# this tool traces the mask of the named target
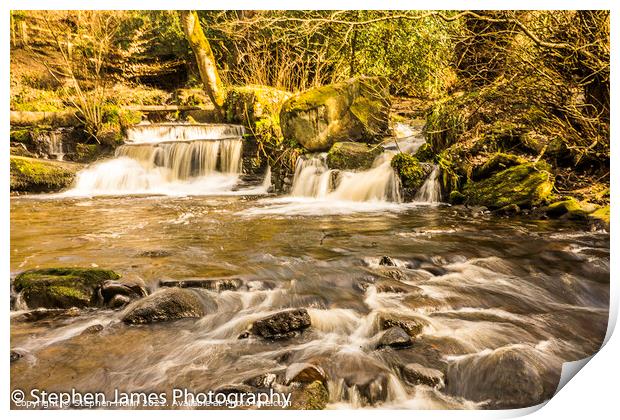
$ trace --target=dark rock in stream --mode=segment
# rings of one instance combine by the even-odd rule
[[[84,329],[80,334],[81,335],[91,335],[96,334],[103,330],[104,326],[100,324],[94,324]]]
[[[247,379],[243,381],[244,384],[256,388],[261,389],[265,389],[272,388],[276,382],[277,376],[275,373],[265,373]]]
[[[165,250],[148,250],[138,253],[137,256],[139,257],[156,258],[160,258],[167,257],[172,255],[172,252]]]
[[[290,338],[307,328],[311,326],[311,319],[306,309],[293,309],[280,312],[254,322],[251,328],[252,334],[268,339],[281,339]]]
[[[387,256],[382,256],[379,262],[379,265],[382,266],[390,266],[395,267],[396,265],[396,264],[392,259],[391,257]]]
[[[344,383],[348,389],[346,392],[348,394],[352,391],[357,392],[362,399],[368,404],[374,405],[386,400],[388,392],[388,388],[389,372],[385,371],[380,372],[376,372],[372,370],[361,370],[356,372],[352,372],[344,377]],[[347,395],[347,399],[351,399],[352,395]]]
[[[387,330],[396,327],[402,328],[410,337],[415,337],[419,335],[422,331],[426,323],[421,320],[410,317],[404,317],[400,315],[381,314],[378,319],[379,325],[382,330]]]
[[[130,297],[123,295],[119,294],[117,295],[116,295],[109,301],[108,306],[111,308],[115,309],[119,309],[131,303],[132,299]]]
[[[142,285],[135,282],[122,283],[118,281],[110,280],[103,283],[97,291],[97,293],[101,303],[106,306],[113,308],[120,308],[132,301],[148,295],[146,288]]]
[[[377,348],[389,347],[396,348],[405,348],[411,346],[411,338],[407,332],[403,329],[399,327],[392,327],[385,331],[379,340]]]
[[[442,372],[436,369],[428,368],[416,363],[412,363],[406,365],[401,368],[402,377],[409,383],[412,385],[426,385],[432,387],[439,387],[443,386],[444,380],[444,376]]]
[[[285,385],[288,385],[294,382],[305,383],[311,383],[315,381],[319,381],[326,385],[327,383],[327,377],[325,371],[321,367],[308,363],[294,363],[287,368],[285,375]]]
[[[163,287],[198,288],[202,288],[210,290],[215,290],[219,292],[227,290],[236,290],[240,288],[243,283],[241,279],[237,278],[211,278],[209,279],[194,279],[172,280],[161,280],[159,284]]]
[[[157,291],[149,296],[134,302],[127,307],[122,319],[125,323],[132,324],[142,324],[186,318],[198,318],[204,316],[205,312],[203,304],[197,295],[191,291],[179,288],[165,288]]]
[[[326,387],[322,382],[317,380],[298,389],[294,389],[291,396],[291,409],[298,410],[321,410],[325,408],[329,401],[329,393]]]
[[[12,363],[24,357],[24,353],[22,350],[18,349],[11,349],[10,352],[10,362]]]

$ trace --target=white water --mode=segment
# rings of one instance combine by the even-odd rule
[[[166,123],[162,124],[141,124],[128,128],[126,143],[158,143],[164,141],[183,141],[232,138],[241,138],[244,134],[244,129],[242,126],[221,124],[183,124]]]
[[[420,189],[419,189],[414,198],[414,201],[418,202],[431,203],[439,203],[441,200],[441,187],[439,181],[439,167],[435,166],[430,174]]]
[[[71,196],[115,195],[134,194],[192,195],[229,194],[262,194],[266,192],[265,187],[234,191],[234,187],[238,184],[241,171],[242,141],[243,128],[239,126],[221,125],[146,124],[132,127],[128,130],[128,143],[117,148],[114,159],[103,161],[85,169],[78,174],[74,188],[64,194]]]

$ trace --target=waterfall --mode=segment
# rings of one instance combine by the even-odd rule
[[[433,203],[439,203],[441,200],[441,187],[439,181],[439,168],[436,164],[433,169],[424,183],[418,191],[414,197],[414,201],[418,202]]]
[[[386,152],[376,158],[370,170],[358,172],[335,170],[330,170],[326,165],[326,153],[305,157],[300,157],[297,162],[291,195],[297,197],[309,197],[338,200],[355,201],[384,201],[401,202],[400,182],[390,164],[393,153]]]
[[[115,158],[98,163],[79,173],[73,193],[91,195],[128,194],[206,194],[230,192],[239,180],[241,169],[243,127],[230,125],[196,124],[152,124],[131,127],[128,131],[128,142],[116,149]]]
[[[43,149],[42,152],[47,154],[50,159],[53,158],[59,161],[63,161],[65,153],[63,143],[63,132],[59,130],[55,130],[51,131],[43,131],[38,134],[36,140],[38,142],[45,145],[47,150]]]
[[[165,123],[161,124],[140,124],[128,128],[126,134],[127,138],[125,143],[158,143],[166,139],[166,141],[185,141],[211,139],[240,138],[245,134],[243,126],[222,124],[184,124]]]

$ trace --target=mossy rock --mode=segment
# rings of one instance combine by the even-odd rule
[[[609,229],[610,223],[610,207],[611,206],[607,205],[602,207],[589,214],[589,218],[594,221],[600,223],[604,228]]]
[[[381,154],[383,150],[381,147],[371,146],[364,143],[348,142],[336,142],[330,149],[327,155],[327,164],[330,169],[351,170],[367,170],[371,167],[376,157]]]
[[[473,168],[472,175],[472,179],[475,181],[487,178],[494,174],[502,171],[514,166],[527,163],[525,159],[515,155],[499,152],[498,152],[491,155],[483,164]]]
[[[398,175],[404,189],[418,190],[424,182],[430,171],[425,168],[414,156],[404,153],[398,153],[391,159],[391,165]]]
[[[571,219],[586,219],[588,215],[594,212],[598,209],[598,206],[585,202],[580,202],[572,197],[568,199],[550,204],[545,210],[545,212],[548,216],[556,218],[565,216]]]
[[[102,154],[103,150],[100,144],[93,144],[77,143],[75,149],[74,160],[78,162],[86,163],[94,161]]]
[[[317,380],[299,389],[297,389],[292,392],[291,403],[290,409],[299,410],[320,410],[325,409],[329,401],[329,393],[324,384],[321,381]]]
[[[231,123],[238,123],[243,124],[247,127],[253,129],[258,121],[276,115],[279,119],[279,114],[283,103],[293,95],[292,93],[267,86],[257,85],[246,85],[248,86],[233,87],[228,90],[224,106],[227,121]]]
[[[82,165],[73,163],[44,160],[25,157],[10,156],[10,191],[15,192],[55,192],[71,186],[77,172],[82,169]]]
[[[554,178],[550,171],[550,166],[542,162],[518,165],[497,173],[488,178],[481,181],[467,183],[463,191],[467,204],[482,205],[492,209],[498,209],[513,204],[517,205],[522,208],[532,207],[543,203],[551,193],[554,185]]]
[[[459,205],[464,203],[466,199],[465,195],[460,192],[457,190],[453,190],[449,195],[449,202],[450,204]]]
[[[51,268],[45,269],[29,270],[18,275],[15,280],[14,287],[16,292],[21,293],[29,308],[58,308],[65,309],[73,307],[81,308],[96,305],[96,291],[106,281],[121,278],[118,274],[113,271],[96,268]]]
[[[431,162],[435,160],[435,155],[432,150],[429,144],[428,143],[424,143],[419,147],[414,156],[420,161],[423,162]]]
[[[311,89],[297,94],[285,102],[280,113],[280,121],[284,138],[293,139],[310,151],[327,151],[335,142],[358,141],[370,143],[376,141],[388,132],[388,120],[390,104],[388,85],[384,78],[359,77],[342,82]]]

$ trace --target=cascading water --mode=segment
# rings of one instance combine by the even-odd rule
[[[197,124],[147,124],[131,127],[128,131],[126,144],[117,148],[114,159],[101,162],[79,173],[77,179],[75,188],[67,193],[74,195],[163,194],[169,195],[230,193],[238,182],[241,169],[242,143],[243,127],[231,125]]]
[[[343,171],[329,169],[326,163],[326,154],[321,154],[308,157],[300,157],[297,162],[291,195],[297,197],[308,197],[337,200],[358,201],[382,201],[401,202],[400,187],[400,181],[389,164],[394,153],[386,152],[377,158],[369,170],[360,172]]]
[[[418,202],[431,203],[439,203],[441,200],[441,187],[439,181],[439,167],[435,165],[433,169],[424,183],[420,189],[419,189],[414,198],[414,201]]]
[[[58,130],[52,131],[44,131],[40,132],[37,136],[36,141],[45,145],[47,150],[43,149],[43,153],[47,153],[50,159],[53,158],[59,161],[63,161],[65,154],[63,143],[63,135],[62,131]]]

